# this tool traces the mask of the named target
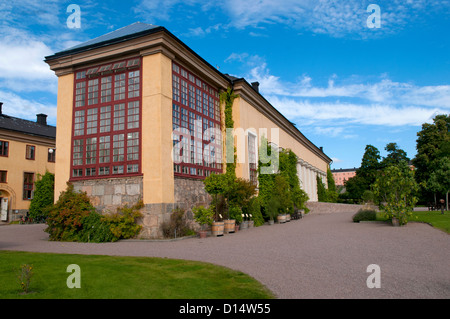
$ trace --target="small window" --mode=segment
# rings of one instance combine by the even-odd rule
[[[112,68],[112,70],[114,70],[121,69],[125,67],[125,62],[117,62],[116,64],[115,62]]]
[[[0,183],[7,183],[7,171],[2,171],[4,170],[0,171]]]
[[[80,71],[82,72],[77,72],[76,77],[76,79],[84,79],[86,76],[86,71]]]
[[[111,64],[107,65],[101,66],[98,72],[105,72],[111,70],[112,65]]]
[[[73,169],[73,177],[82,177],[82,169]]]
[[[54,163],[55,161],[56,149],[52,148],[49,148],[48,151],[48,162],[50,162]]]
[[[5,141],[1,141],[0,139],[0,156],[4,156],[7,157],[9,152],[8,153],[9,149],[9,142]]]
[[[27,145],[26,148],[26,159],[31,160],[35,160],[35,153],[36,147],[32,145]]]
[[[94,68],[88,69],[86,73],[86,75],[91,75],[97,73],[97,70],[100,68],[96,67]]]
[[[33,193],[34,173],[24,173],[23,195],[23,199],[26,200],[31,200],[32,198]]]
[[[127,68],[135,66],[138,66],[140,63],[140,59],[132,59],[134,60],[129,60],[127,63]]]

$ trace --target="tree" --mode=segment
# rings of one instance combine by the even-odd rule
[[[328,202],[328,196],[327,191],[324,184],[319,176],[316,176],[317,189],[318,201],[321,202]]]
[[[426,182],[429,180],[433,171],[434,164],[437,159],[450,156],[450,115],[438,115],[433,118],[433,124],[426,123],[422,125],[422,130],[417,133],[417,143],[416,145],[417,153],[415,157],[412,161],[416,169],[415,177],[422,190],[422,198],[426,198],[428,194],[435,193],[432,184]]]
[[[381,158],[379,150],[375,146],[371,145],[366,145],[365,152],[362,158],[361,166],[357,169],[356,174],[364,179],[364,184],[366,185],[365,189],[369,189],[371,184],[375,181],[378,171],[381,168],[380,161]]]
[[[448,195],[450,188],[450,157],[443,157],[438,159],[434,163],[434,168],[427,182],[428,187],[433,190],[442,194],[446,194],[446,210],[449,210]]]
[[[396,165],[400,163],[402,161],[409,163],[410,159],[407,157],[407,153],[403,150],[398,147],[397,143],[388,143],[385,148],[388,154],[387,156],[382,159],[381,165],[382,167],[386,167],[392,165]]]
[[[338,195],[333,175],[329,167],[327,169],[327,184],[328,188],[327,191],[327,195],[329,202],[337,202]]]
[[[365,190],[370,190],[371,186],[375,181],[378,173],[381,167],[380,162],[381,157],[378,149],[372,145],[366,145],[365,149],[365,153],[363,155],[360,168],[356,169],[356,175],[345,182],[346,192],[341,198],[345,198],[354,201],[360,201],[363,194]]]
[[[377,196],[380,203],[380,207],[388,217],[392,218],[394,217],[398,219],[400,224],[403,225],[408,222],[408,218],[412,213],[414,206],[417,201],[414,193],[418,190],[418,186],[414,178],[414,172],[409,167],[406,162],[401,162],[397,165],[392,165],[384,168],[377,178],[373,186],[375,196]]]
[[[54,198],[54,174],[47,171],[44,175],[38,174],[38,178],[35,182],[35,187],[34,196],[30,204],[29,211],[30,217],[34,220],[45,220],[48,214],[48,208],[53,204]]]

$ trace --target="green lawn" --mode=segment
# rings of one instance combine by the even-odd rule
[[[442,230],[450,234],[450,211],[445,211],[443,216],[440,211],[415,211],[411,217],[409,221],[415,221],[428,223],[434,227]]]
[[[442,230],[449,234],[450,234],[450,211],[445,211],[443,216],[440,211],[414,211],[412,215],[409,219],[410,222],[422,222],[430,224],[434,227]],[[377,216],[377,220],[383,221],[388,220],[382,216],[378,212]]]
[[[114,299],[118,298],[125,299],[224,299],[253,299],[274,298],[272,294],[261,284],[246,274],[223,267],[199,262],[161,258],[104,256],[90,255],[52,254],[8,251],[0,251],[0,299],[14,298],[51,299]],[[30,287],[31,293],[23,295],[18,279],[18,272],[22,264],[33,264],[33,274]],[[65,272],[69,264],[77,264],[80,268],[81,276],[81,288],[68,288],[66,282],[71,273]]]

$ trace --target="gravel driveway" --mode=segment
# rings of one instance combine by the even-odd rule
[[[443,232],[423,223],[410,223],[404,227],[397,228],[385,223],[369,222],[356,224],[351,221],[353,212],[322,213],[315,211],[302,219],[283,224],[267,225],[219,237],[209,237],[205,239],[192,238],[175,241],[123,241],[99,244],[50,242],[44,230],[46,225],[9,225],[0,227],[0,250],[10,250],[60,253],[163,257],[204,261],[221,265],[247,273],[265,285],[280,299],[322,298],[450,298],[450,236]],[[379,264],[381,276],[381,288],[368,288],[366,282],[371,273],[367,273],[367,267],[372,264]]]

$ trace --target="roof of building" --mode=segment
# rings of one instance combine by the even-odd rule
[[[56,138],[56,127],[54,126],[44,124],[40,124],[36,122],[6,115],[4,114],[0,114],[0,129],[18,132],[30,135],[39,136],[54,139]]]
[[[162,27],[145,23],[137,22],[132,24],[111,32],[98,37],[56,53],[53,57],[61,56],[91,49],[97,48],[103,46],[128,40],[132,38],[135,38],[158,31],[162,30]]]
[[[340,168],[341,169],[332,169],[331,171],[332,173],[347,172],[356,172],[357,168],[348,168],[344,169]]]

